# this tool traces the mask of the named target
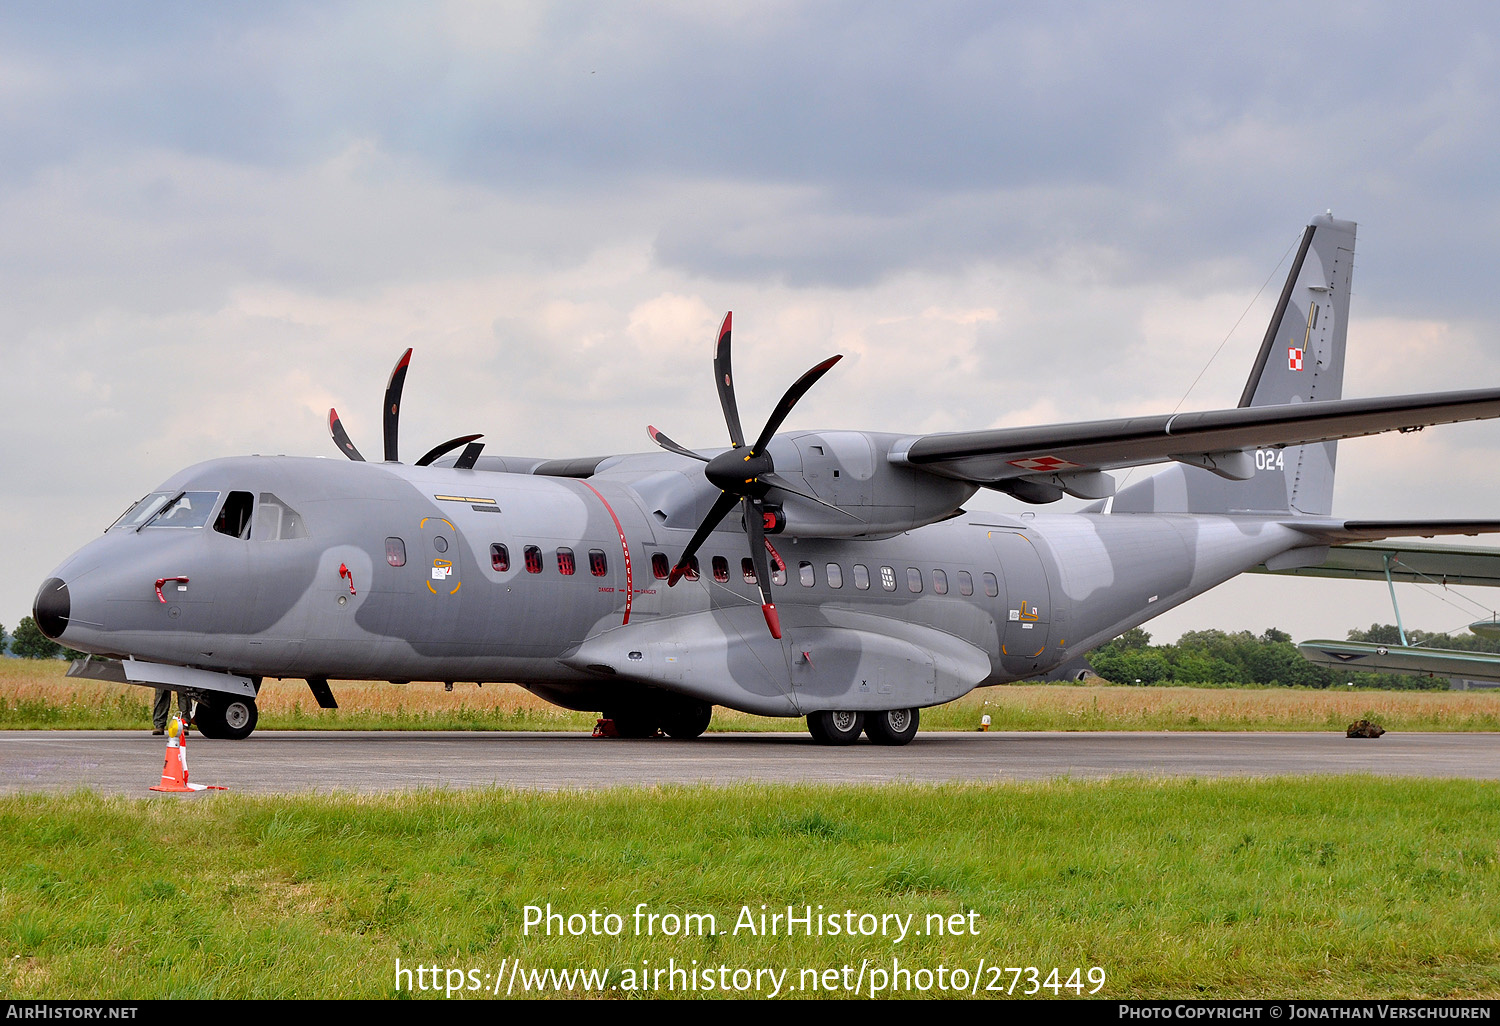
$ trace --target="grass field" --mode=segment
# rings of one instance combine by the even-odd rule
[[[1338,730],[1360,717],[1375,720],[1390,730],[1500,731],[1500,691],[1380,691],[1349,689],[1130,687],[1056,684],[1004,686],[982,689],[955,703],[923,711],[924,730],[973,730],[987,712],[996,730]],[[557,708],[512,685],[457,685],[450,694],[439,684],[395,685],[383,682],[334,682],[339,710],[320,710],[302,681],[267,681],[259,697],[261,729],[587,730],[597,717]],[[0,660],[0,728],[127,729],[149,726],[151,691],[140,687],[66,679],[64,663]],[[802,720],[757,717],[716,708],[711,730],[802,730]]]
[[[914,996],[940,996],[938,969],[980,989],[1009,986],[1013,977],[981,966],[1055,968],[1062,997],[1071,971],[1086,994],[1091,967],[1104,972],[1099,997],[1500,997],[1500,784],[1341,778],[1206,782],[1131,781],[917,787],[662,789],[545,795],[502,791],[261,799],[231,794],[180,801],[27,796],[0,798],[0,992],[10,997],[381,997],[397,993],[396,967],[442,967],[436,983],[488,995],[496,975],[526,989],[539,971],[609,970],[602,989],[574,979],[561,991],[628,997],[641,969],[711,968],[715,995],[761,971],[783,972],[780,995],[842,994],[863,966],[862,994],[881,979]],[[758,918],[762,906],[915,917],[904,941],[891,936],[766,936],[733,930],[745,905]],[[622,913],[620,936],[524,936],[525,906],[550,904],[559,914]],[[644,901],[648,914],[713,914],[716,933],[686,936],[637,936],[631,911]],[[932,915],[960,928],[957,935],[917,935]],[[663,975],[649,994],[668,996]],[[555,977],[534,992],[558,991]]]

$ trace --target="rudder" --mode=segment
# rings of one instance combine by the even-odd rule
[[[1329,213],[1315,218],[1307,227],[1238,405],[1256,407],[1341,399],[1356,223],[1334,219]],[[1120,491],[1110,507],[1113,512],[1257,512],[1329,515],[1331,508],[1338,442],[1330,441],[1256,451],[1256,474],[1247,481],[1230,481],[1202,468],[1178,464]]]

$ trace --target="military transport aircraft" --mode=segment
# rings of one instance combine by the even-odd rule
[[[564,460],[483,455],[476,435],[452,440],[409,465],[399,462],[396,427],[410,351],[398,361],[386,391],[383,462],[366,461],[330,410],[330,433],[348,461],[290,457],[222,458],[183,470],[131,507],[100,537],[66,560],[38,591],[34,617],[47,636],[100,657],[75,665],[72,674],[179,688],[194,697],[204,735],[243,738],[256,726],[256,693],[263,678],[305,678],[325,706],[333,679],[516,682],[557,705],[604,713],[625,736],[701,734],[716,704],[766,716],[802,716],[818,742],[905,744],[917,733],[920,709],[955,700],[975,687],[1040,676],[1128,629],[1254,567],[1281,570],[1321,565],[1335,545],[1387,537],[1500,531],[1500,521],[1355,521],[1331,516],[1336,439],[1500,416],[1500,388],[1369,399],[1341,399],[1355,225],[1328,215],[1307,226],[1237,409],[920,436],[841,429],[778,431],[797,401],[839,358],[817,364],[789,389],[755,438],[743,431],[730,367],[731,318],[723,319],[712,367],[731,446],[691,449],[649,428],[660,451]],[[962,505],[983,486],[1038,505],[1069,495],[1097,501],[1073,514],[966,512]],[[1154,463],[1170,466],[1117,492],[1110,470]]]

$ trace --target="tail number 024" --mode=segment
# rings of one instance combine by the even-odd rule
[[[1257,449],[1255,453],[1255,462],[1257,471],[1270,470],[1284,470],[1284,451],[1279,449]]]

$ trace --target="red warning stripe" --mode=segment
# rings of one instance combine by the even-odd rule
[[[624,618],[622,624],[628,626],[633,595],[633,578],[631,558],[625,533],[618,517],[610,504],[598,490],[586,481],[579,481],[597,496],[609,514],[616,528],[620,543],[622,547],[626,578]]]

